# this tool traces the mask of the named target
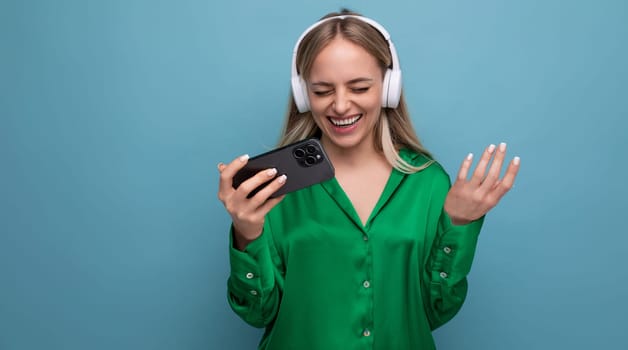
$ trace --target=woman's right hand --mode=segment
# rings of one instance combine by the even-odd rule
[[[260,236],[263,230],[265,215],[285,197],[268,198],[285,184],[286,176],[284,175],[278,177],[249,199],[249,193],[276,175],[277,169],[269,169],[263,170],[245,181],[237,189],[233,189],[233,176],[248,163],[248,155],[244,155],[235,159],[228,165],[219,162],[218,167],[220,174],[218,197],[225,207],[232,219],[234,231],[234,244],[237,249],[244,250],[248,244]]]

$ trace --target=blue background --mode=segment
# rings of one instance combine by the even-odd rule
[[[301,31],[327,12],[347,6],[379,21],[390,31],[399,51],[410,109],[421,139],[452,175],[467,152],[479,153],[488,143],[509,142],[509,156],[520,155],[523,165],[515,187],[487,218],[471,274],[468,300],[457,317],[434,334],[440,349],[619,349],[628,342],[628,271],[626,267],[627,140],[625,133],[628,105],[628,2],[621,0],[561,1],[557,0],[397,1],[159,1],[31,1],[3,0],[0,9],[0,349],[253,349],[262,334],[233,315],[226,302],[228,216],[217,199],[217,164],[245,153],[259,153],[275,145],[287,104],[291,50]]]

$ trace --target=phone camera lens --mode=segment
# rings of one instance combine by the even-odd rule
[[[309,154],[313,154],[317,152],[317,148],[315,146],[311,145],[307,145],[306,148],[307,153]]]
[[[293,153],[295,157],[299,159],[304,157],[306,154],[306,153],[303,149],[299,148],[296,148]]]
[[[306,160],[305,158],[305,163],[309,166],[316,164],[317,160],[314,156],[307,156]]]

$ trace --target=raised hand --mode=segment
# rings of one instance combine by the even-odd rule
[[[467,180],[474,156],[470,153],[463,162],[460,169],[456,180],[452,186],[446,198],[444,208],[454,225],[462,225],[478,219],[498,204],[501,199],[512,187],[520,166],[520,159],[516,156],[510,163],[502,179],[499,178],[506,153],[506,143],[501,143],[498,147],[491,145],[485,150],[470,179]],[[493,161],[487,174],[487,167],[493,157]]]
[[[228,165],[221,163],[217,165],[220,175],[218,197],[232,218],[234,231],[234,241],[236,248],[243,250],[252,241],[261,235],[263,228],[265,215],[285,197],[268,198],[286,182],[286,176],[284,175],[278,177],[250,198],[246,198],[254,189],[276,176],[277,169],[271,169],[263,170],[245,181],[237,189],[233,189],[233,176],[248,163],[248,154],[235,159]]]

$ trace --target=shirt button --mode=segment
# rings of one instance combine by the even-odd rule
[[[252,279],[254,276],[254,274],[250,272],[246,274],[246,278],[248,279]]]
[[[250,293],[251,295],[256,296],[258,295],[258,292],[255,290],[251,290]]]
[[[446,254],[450,254],[452,250],[451,249],[450,247],[444,247],[443,250]]]
[[[367,235],[363,235],[363,239],[364,241],[368,241],[369,239]]]
[[[371,335],[371,331],[369,329],[365,329],[363,332],[363,336],[365,337],[369,337]]]
[[[367,280],[366,279],[363,283],[363,287],[365,288],[369,288],[370,286],[370,282]]]
[[[440,277],[444,279],[448,277],[448,274],[445,272],[440,272]]]

